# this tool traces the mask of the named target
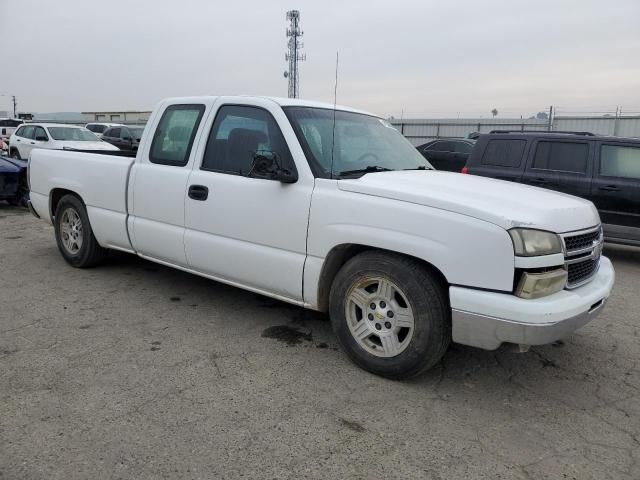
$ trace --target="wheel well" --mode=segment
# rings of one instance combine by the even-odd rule
[[[78,198],[84,204],[81,197],[77,193],[67,189],[59,188],[55,188],[50,193],[50,215],[52,220],[54,218],[56,209],[58,204],[62,198],[66,195],[72,195]]]
[[[344,244],[335,247],[331,250],[325,259],[321,273],[318,288],[318,310],[323,311],[327,311],[329,306],[329,297],[331,286],[337,274],[344,264],[355,256],[365,251],[374,250],[404,256],[416,260],[432,273],[444,287],[450,285],[442,272],[432,264],[420,258],[384,249],[358,244]]]

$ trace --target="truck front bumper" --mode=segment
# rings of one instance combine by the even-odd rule
[[[615,278],[615,273],[609,258],[601,257],[599,270],[590,282],[576,289],[563,291],[538,299],[523,299],[512,295],[459,287],[450,287],[450,301],[452,309],[452,338],[454,342],[490,350],[496,349],[503,343],[513,343],[525,345],[538,345],[547,344],[571,335],[574,331],[594,319],[601,311],[611,291]]]

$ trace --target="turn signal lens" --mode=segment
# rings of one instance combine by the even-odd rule
[[[562,268],[547,272],[539,273],[532,273],[524,272],[521,277],[515,292],[516,296],[526,299],[533,299],[543,297],[560,291],[565,288],[567,281],[567,271]]]

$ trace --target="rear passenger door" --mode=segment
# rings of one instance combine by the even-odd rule
[[[16,138],[16,146],[22,159],[28,159],[30,153],[32,149],[35,144],[35,126],[31,125],[27,125],[21,132],[20,137]]]
[[[605,231],[606,237],[640,242],[640,145],[636,143],[600,142],[597,146],[598,152],[593,181],[591,187],[591,199],[599,211]]]
[[[103,135],[102,140],[103,140],[115,146],[119,146],[120,136],[120,130],[122,130],[118,127],[116,128],[111,128],[105,131]]]
[[[196,140],[200,138],[205,111],[214,101],[210,99],[202,102],[164,105],[158,107],[158,112],[149,123],[150,135],[137,159],[131,172],[128,198],[129,202],[129,230],[134,248],[141,256],[184,267],[187,266],[184,244],[185,218],[184,213],[187,182],[193,163],[192,151],[196,150],[197,145]]]
[[[530,150],[526,171],[522,177],[522,182],[528,184],[562,192],[585,198],[590,196],[592,167],[593,159],[592,142],[568,139],[557,140],[553,139],[539,139],[534,141]]]

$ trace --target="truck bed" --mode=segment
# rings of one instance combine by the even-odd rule
[[[36,149],[32,151],[30,162],[30,179],[31,201],[39,215],[51,222],[54,212],[51,205],[52,193],[67,190],[77,193],[84,200],[93,231],[100,244],[106,247],[124,250],[131,250],[126,224],[128,209],[127,189],[129,173],[135,159],[127,152],[102,152],[97,153],[81,151]],[[112,155],[124,153],[127,155]]]

